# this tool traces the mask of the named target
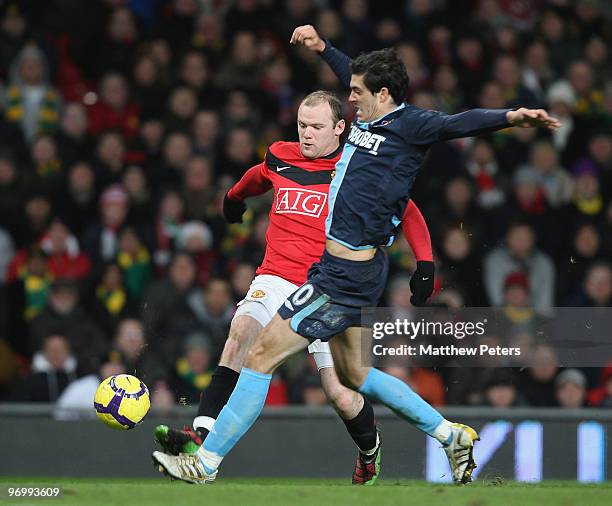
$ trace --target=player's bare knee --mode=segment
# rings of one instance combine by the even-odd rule
[[[254,318],[250,316],[243,315],[235,318],[232,322],[230,330],[230,334],[234,333],[241,336],[241,340],[247,340],[252,341],[256,338],[263,328],[261,324]]]
[[[240,369],[242,367],[246,354],[252,343],[259,329],[253,325],[258,323],[247,317],[238,317],[232,323],[224,347],[220,362],[220,364],[228,367]]]
[[[267,374],[271,374],[274,369],[275,358],[269,345],[268,335],[269,331],[268,329],[264,329],[262,333],[258,337],[248,352],[245,363],[245,366],[255,371]]]
[[[227,343],[236,349],[239,350],[245,347],[251,346],[252,342],[258,331],[257,324],[251,317],[237,317],[232,322],[228,336]]]
[[[246,358],[245,365],[247,368],[263,373],[268,373],[267,369],[268,367],[268,357],[266,357],[266,349],[260,342],[256,342],[249,350]]]
[[[233,358],[241,352],[242,348],[242,343],[237,339],[233,338],[230,333],[228,337],[224,346],[223,353],[224,356],[229,359]]]
[[[234,357],[238,355],[243,352],[247,344],[240,336],[239,334],[233,333],[230,330],[230,334],[229,334],[225,344],[223,354],[229,358]]]

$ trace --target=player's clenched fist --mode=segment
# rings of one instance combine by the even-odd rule
[[[234,200],[229,198],[227,193],[225,194],[223,205],[223,214],[226,220],[230,223],[241,223],[243,219],[243,215],[246,210],[246,206],[244,202]]]
[[[417,268],[410,280],[410,286],[412,293],[410,301],[413,305],[418,306],[424,304],[431,295],[434,288],[434,282],[435,266],[433,262],[429,261],[417,261]]]
[[[325,48],[325,43],[312,25],[304,25],[296,28],[293,33],[290,40],[290,44],[302,44],[307,48],[313,51],[322,52]]]

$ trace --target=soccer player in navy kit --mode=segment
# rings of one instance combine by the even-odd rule
[[[361,309],[378,305],[386,284],[388,263],[383,247],[391,244],[407,203],[413,182],[430,145],[437,141],[468,136],[513,126],[558,128],[561,124],[542,110],[493,110],[477,109],[454,115],[420,109],[403,102],[408,86],[408,77],[404,65],[393,50],[384,50],[363,54],[353,61],[321,39],[310,25],[296,28],[290,40],[319,52],[351,92],[349,100],[358,110],[340,159],[336,164],[336,175],[330,187],[325,250],[320,261],[310,268],[306,282],[291,295],[256,340],[229,401],[220,413],[214,427],[194,457],[182,462],[180,458],[154,454],[154,458],[175,478],[204,483],[213,481],[223,458],[254,423],[263,407],[273,371],[290,355],[306,347],[313,340],[329,341],[338,375],[344,384],[389,407],[397,414],[440,442],[446,452],[455,483],[469,483],[474,468],[473,445],[479,437],[471,427],[446,420],[403,382],[374,368],[361,366]],[[194,467],[202,476],[202,480],[194,480],[180,468],[186,465]]]

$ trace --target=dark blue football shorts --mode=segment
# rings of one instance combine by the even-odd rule
[[[313,264],[308,272],[307,281],[290,296],[277,311],[283,320],[290,319],[291,329],[309,340],[329,341],[333,336],[352,326],[361,326],[361,308],[377,306],[386,286],[388,271],[388,258],[383,249],[378,248],[374,257],[367,261],[355,261],[338,258],[325,251],[319,262]]]

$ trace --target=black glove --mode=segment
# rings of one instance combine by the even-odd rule
[[[413,295],[411,297],[410,302],[415,306],[419,306],[425,303],[432,293],[434,288],[434,280],[435,264],[430,261],[417,261],[417,268],[410,280],[410,287]]]
[[[224,198],[223,207],[223,214],[226,220],[230,223],[241,223],[243,220],[243,215],[247,208],[245,202],[233,200],[228,197],[228,193],[226,193]]]

